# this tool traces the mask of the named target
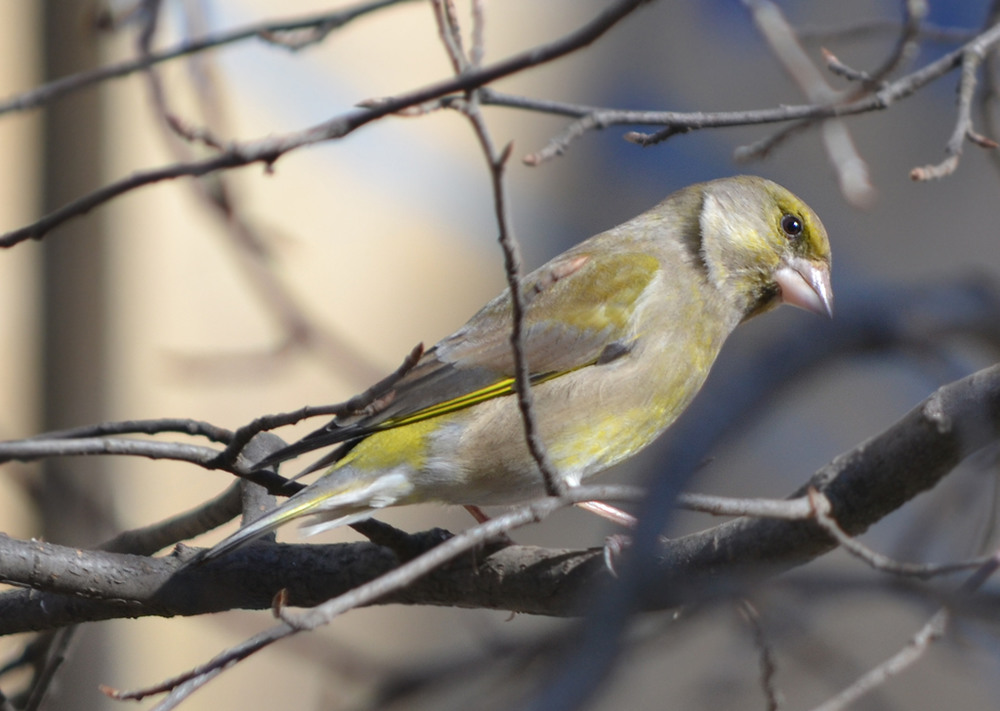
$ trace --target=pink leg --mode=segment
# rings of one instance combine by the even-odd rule
[[[483,523],[491,519],[477,506],[471,505],[465,505],[464,507],[473,517],[477,523]]]

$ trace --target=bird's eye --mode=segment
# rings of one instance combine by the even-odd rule
[[[785,214],[781,219],[780,226],[786,236],[793,239],[799,237],[802,233],[804,229],[802,220],[797,216],[790,214]]]

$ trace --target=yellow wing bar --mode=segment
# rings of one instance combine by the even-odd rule
[[[515,390],[515,381],[514,377],[509,377],[483,388],[431,406],[405,416],[389,419],[375,426],[372,430],[377,431],[390,429],[422,421],[454,412],[494,398],[513,394]],[[566,372],[549,372],[531,376],[530,380],[532,385],[538,385]]]

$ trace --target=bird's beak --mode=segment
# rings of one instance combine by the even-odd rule
[[[830,280],[829,265],[809,261],[800,257],[795,257],[786,261],[775,273],[775,279],[781,290],[781,301],[814,313],[833,317],[833,297]]]

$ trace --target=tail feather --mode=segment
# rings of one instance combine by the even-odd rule
[[[318,501],[306,501],[299,503],[290,499],[289,501],[238,530],[206,552],[203,559],[207,561],[220,557],[254,540],[275,530],[284,524],[302,516],[308,515],[309,511],[322,502]]]
[[[216,559],[292,521],[305,517],[311,517],[311,521],[302,527],[304,534],[309,535],[369,518],[378,509],[399,503],[413,488],[406,476],[399,472],[383,475],[361,486],[356,479],[345,488],[341,478],[339,489],[331,490],[335,480],[330,474],[291,497],[287,502],[245,526],[207,551],[203,557],[203,561]]]

